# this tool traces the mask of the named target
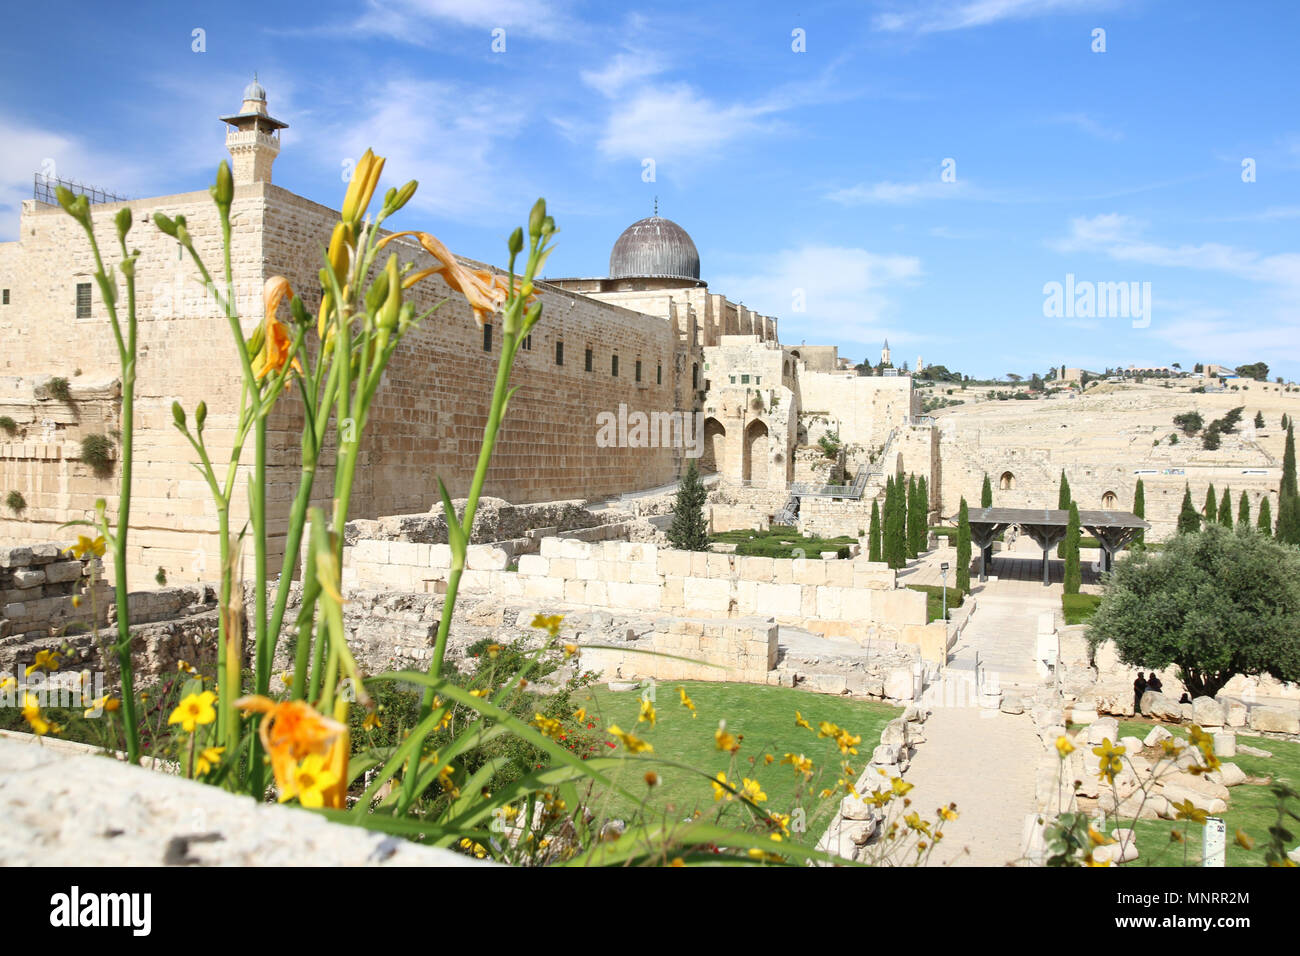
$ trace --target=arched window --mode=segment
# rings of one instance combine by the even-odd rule
[[[1001,475],[999,486],[1001,490],[1005,491],[1010,490],[1014,490],[1015,486],[1015,477],[1009,470]]]
[[[1118,503],[1117,495],[1112,491],[1107,491],[1102,498],[1102,506],[1104,510],[1110,510],[1115,508]]]

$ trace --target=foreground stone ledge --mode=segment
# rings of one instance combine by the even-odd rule
[[[480,862],[450,851],[417,845],[403,839],[329,821],[310,812],[290,807],[258,804],[210,786],[130,766],[106,757],[0,736],[0,859],[10,866],[152,866],[175,865],[234,866],[475,866]]]

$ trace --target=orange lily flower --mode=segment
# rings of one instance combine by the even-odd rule
[[[275,316],[281,302],[287,297],[292,296],[292,290],[287,279],[282,276],[273,276],[266,281],[264,288],[265,337],[262,351],[253,362],[256,376],[260,380],[273,371],[279,371],[288,359],[292,339],[287,329]],[[303,370],[296,356],[292,361],[292,367],[301,374]],[[291,381],[286,380],[286,389]]]
[[[277,784],[282,790],[295,788],[294,769],[299,762],[313,754],[326,756],[328,765],[333,766],[336,760],[335,751],[341,749],[345,760],[349,745],[336,746],[340,740],[345,741],[348,735],[346,724],[322,715],[305,701],[275,702],[261,695],[248,695],[236,701],[234,705],[244,711],[264,714],[259,730],[259,736],[270,758]]]
[[[402,287],[406,289],[434,274],[440,274],[450,287],[465,296],[480,327],[485,323],[485,316],[502,310],[508,295],[508,277],[483,270],[474,270],[465,268],[440,240],[428,233],[407,230],[384,238],[379,244],[381,248],[389,242],[404,236],[415,236],[425,250],[442,265],[415,272],[403,280]],[[535,294],[530,294],[529,301],[535,298]]]

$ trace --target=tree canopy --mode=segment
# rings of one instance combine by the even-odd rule
[[[1234,676],[1266,673],[1281,681],[1300,681],[1300,549],[1280,544],[1250,529],[1229,530],[1213,523],[1202,531],[1177,535],[1167,541],[1161,553],[1138,549],[1117,560],[1097,613],[1091,618],[1087,639],[1094,645],[1113,639],[1122,661],[1135,667],[1160,669],[1174,664],[1192,696],[1213,696]]]

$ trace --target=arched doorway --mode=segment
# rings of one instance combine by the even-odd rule
[[[744,441],[742,479],[757,485],[765,485],[767,480],[769,435],[767,426],[763,421],[756,419],[745,428]]]
[[[1015,490],[1015,476],[1010,471],[1006,471],[1000,476],[999,487],[1001,491]]]
[[[1103,510],[1111,510],[1116,508],[1118,504],[1118,499],[1116,494],[1112,491],[1107,491],[1102,498],[1102,506]]]
[[[724,426],[715,418],[710,417],[705,420],[703,443],[703,452],[699,466],[702,471],[723,472],[725,467],[725,441],[726,431]]]

